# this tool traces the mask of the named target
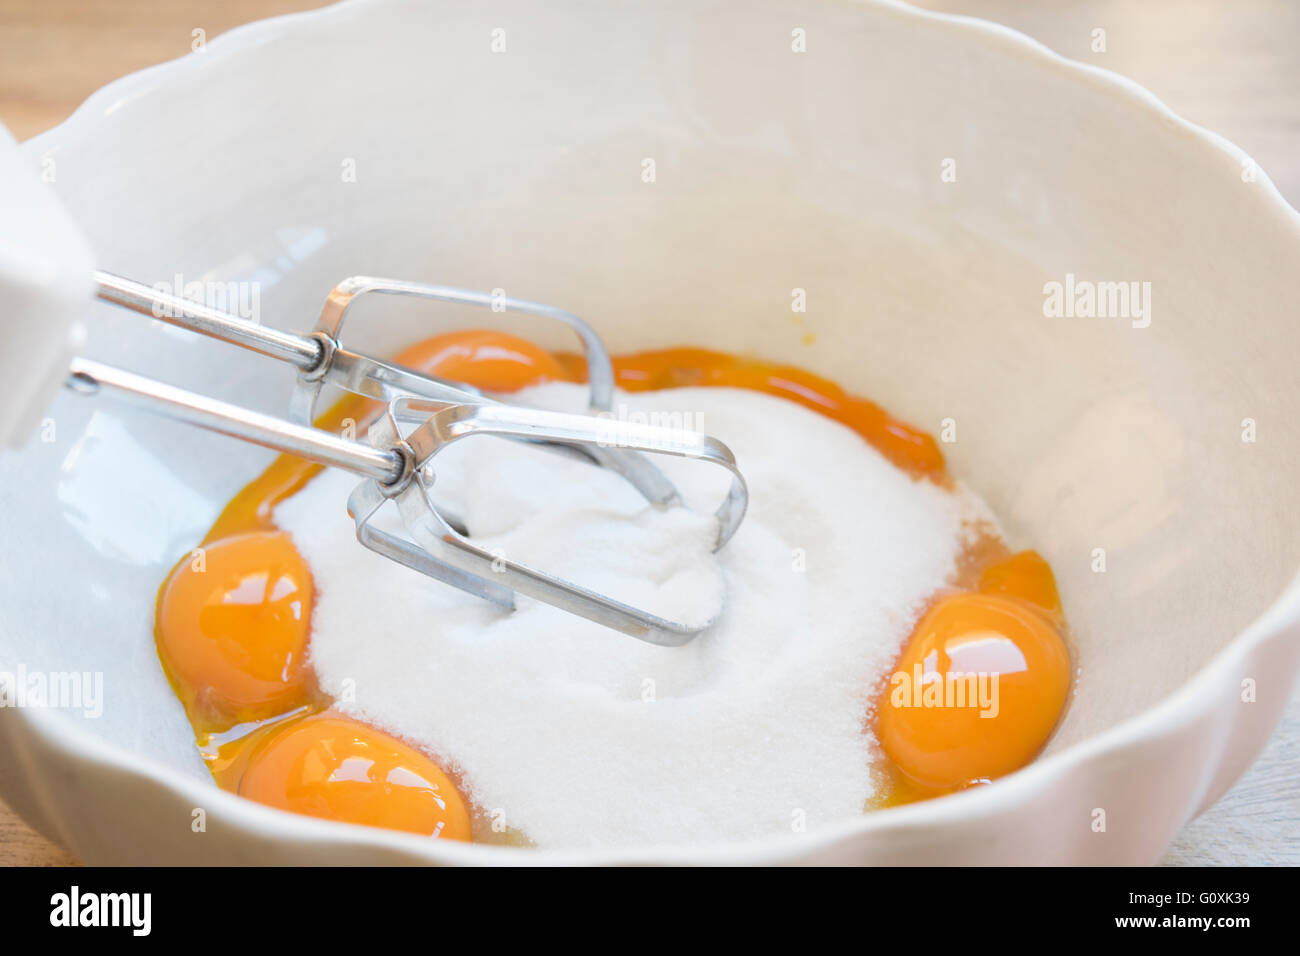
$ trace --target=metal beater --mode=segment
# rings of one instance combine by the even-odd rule
[[[287,421],[87,359],[72,358],[66,386],[85,395],[108,389],[168,417],[364,477],[347,501],[360,543],[384,557],[506,608],[513,608],[517,592],[648,642],[668,646],[684,645],[709,624],[688,627],[477,547],[454,516],[441,513],[431,498],[435,457],[446,445],[477,434],[532,442],[582,457],[623,477],[652,505],[662,508],[681,503],[677,489],[643,453],[694,459],[724,468],[732,475],[729,490],[715,513],[720,525],[715,550],[729,541],[745,515],[748,492],[731,450],[720,441],[705,434],[509,405],[465,384],[439,379],[344,347],[340,335],[348,309],[364,294],[400,295],[525,313],[560,322],[578,334],[587,359],[591,411],[609,412],[615,383],[611,360],[595,330],[575,315],[550,306],[458,288],[360,276],[343,280],[329,295],[315,328],[305,336],[266,327],[119,276],[99,271],[93,276],[98,299],[287,363],[298,370]],[[319,395],[326,384],[387,403],[387,410],[369,427],[369,445],[312,427]],[[376,529],[370,521],[389,500],[394,501],[410,540]]]

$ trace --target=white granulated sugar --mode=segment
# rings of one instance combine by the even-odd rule
[[[436,498],[463,518],[476,540],[513,558],[675,619],[717,622],[684,648],[658,648],[522,597],[512,614],[393,564],[359,547],[344,506],[353,476],[327,472],[276,511],[314,571],[317,591],[310,656],[325,692],[352,698],[339,707],[421,746],[444,766],[460,772],[470,800],[545,848],[715,841],[807,828],[859,814],[872,794],[873,741],[866,727],[867,705],[928,598],[952,575],[967,521],[990,517],[974,497],[908,478],[846,427],[782,399],[746,390],[689,388],[618,396],[624,413],[667,412],[729,443],[748,481],[752,501],[745,522],[725,549],[711,553],[717,526],[712,514],[728,484],[722,468],[656,456],[693,510],[654,511],[615,474],[533,447],[491,439],[471,439],[448,448],[437,460]],[[554,383],[529,390],[519,400],[572,412],[584,407],[584,388]]]

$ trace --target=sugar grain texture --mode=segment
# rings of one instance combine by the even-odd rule
[[[690,507],[656,512],[615,474],[540,449],[487,437],[453,445],[437,458],[436,500],[463,517],[476,541],[502,554],[675,619],[717,622],[684,648],[657,648],[522,597],[510,613],[375,556],[358,545],[344,503],[355,477],[328,471],[276,511],[309,563],[317,584],[310,657],[323,687],[348,712],[409,740],[458,774],[475,805],[543,847],[635,846],[670,842],[703,843],[803,831],[859,814],[874,792],[878,752],[867,722],[868,707],[927,599],[952,576],[967,526],[991,517],[975,497],[908,477],[845,427],[781,398],[745,390],[687,388],[617,397],[621,414],[689,424],[729,443],[749,483],[752,505],[732,542],[714,554],[715,509],[728,483],[722,468],[656,456]],[[528,390],[519,399],[542,407],[580,411],[586,395],[577,385],[551,384]]]

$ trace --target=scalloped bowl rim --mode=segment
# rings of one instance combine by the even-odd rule
[[[86,730],[54,711],[16,710],[16,719],[56,751],[106,771],[126,774],[221,813],[222,822],[268,840],[384,849],[409,857],[412,861],[461,865],[506,864],[590,865],[639,863],[686,864],[774,863],[797,858],[805,859],[848,838],[876,832],[925,829],[934,824],[957,822],[997,808],[1024,804],[1058,778],[1110,752],[1169,735],[1191,720],[1222,675],[1233,673],[1254,650],[1300,624],[1300,570],[1279,597],[1182,686],[1150,708],[998,781],[996,786],[971,789],[936,800],[871,812],[799,834],[777,834],[748,840],[697,845],[657,844],[613,849],[556,850],[491,846],[428,840],[376,828],[318,820],[272,809],[182,775],[154,758],[131,752]],[[42,155],[57,149],[60,141],[83,133],[127,101],[160,90],[175,73],[200,67],[204,58],[231,55],[271,39],[305,21],[326,21],[360,16],[374,0],[345,0],[330,6],[251,22],[234,28],[206,42],[204,50],[129,74],[93,92],[65,122],[21,144],[24,153]],[[977,18],[922,10],[894,0],[855,0],[1003,46],[1001,50],[1139,104],[1155,119],[1240,162],[1255,162],[1245,151],[1218,134],[1183,119],[1140,84],[1110,70],[1066,58],[1017,30]],[[1288,203],[1265,172],[1255,164],[1265,210],[1285,221],[1300,244],[1300,214]]]

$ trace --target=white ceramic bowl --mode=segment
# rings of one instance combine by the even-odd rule
[[[362,272],[493,288],[565,306],[593,321],[615,351],[687,343],[794,361],[878,400],[932,432],[953,418],[959,440],[944,447],[954,471],[988,499],[1018,543],[1039,547],[1054,565],[1078,640],[1081,673],[1071,714],[1047,755],[989,788],[746,844],[562,853],[454,845],[286,815],[216,790],[193,754],[187,725],[158,668],[151,639],[152,599],[163,574],[267,455],[100,401],[61,394],[52,410],[58,436],[0,460],[2,669],[102,671],[106,703],[97,720],[51,709],[0,709],[0,791],[31,823],[87,861],[102,863],[710,861],[1151,863],[1183,823],[1223,794],[1261,748],[1295,683],[1299,653],[1300,405],[1294,304],[1300,299],[1298,216],[1237,148],[1180,120],[1131,82],[1063,59],[1010,30],[893,5],[824,0],[613,5],[582,0],[481,5],[374,0],[250,25],[214,40],[203,53],[122,79],[91,97],[72,119],[22,149],[33,169],[57,169],[55,189],[86,232],[100,266],[149,281],[174,277],[260,281],[265,321],[305,329],[336,279]],[[282,366],[94,305],[86,354],[267,409],[281,408],[290,384]],[[1044,316],[1045,282],[1149,281],[1151,321]],[[360,345],[393,348],[428,328],[428,311],[390,309],[353,328]],[[807,288],[812,345],[790,317],[791,288]],[[792,52],[792,30],[806,30],[807,53]],[[506,53],[491,52],[494,28],[505,29]],[[206,810],[206,833],[192,830],[193,809]],[[1243,442],[1243,419],[1256,421],[1257,441]],[[655,160],[656,182],[641,180],[645,158]]]

